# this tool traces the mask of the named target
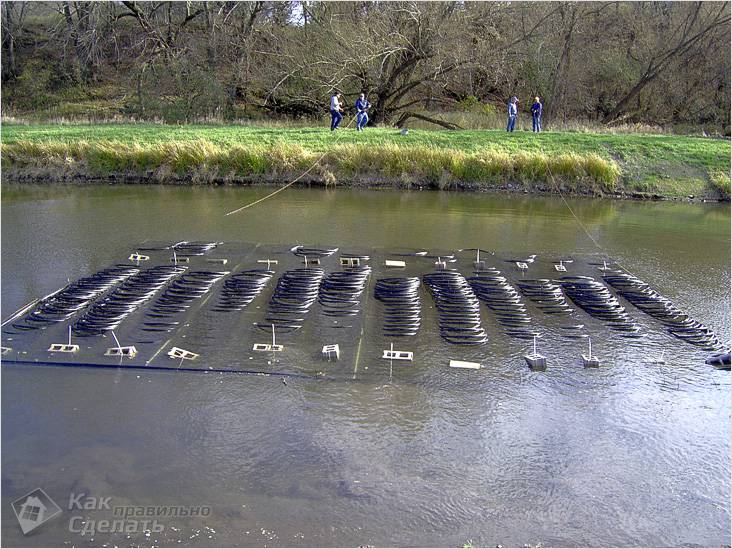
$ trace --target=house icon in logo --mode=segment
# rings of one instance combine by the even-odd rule
[[[14,501],[12,505],[17,519],[24,534],[27,534],[60,513],[61,509],[42,489],[38,488],[30,493]]]
[[[32,529],[43,522],[44,517],[47,511],[47,508],[40,499],[34,496],[28,496],[25,502],[21,505],[18,519],[24,531]]]

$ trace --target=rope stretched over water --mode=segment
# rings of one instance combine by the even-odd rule
[[[608,257],[610,257],[606,249],[595,239],[570,206],[561,190],[561,188],[557,183],[551,171],[548,172],[551,181],[555,189],[560,196],[564,204],[572,216],[592,243],[602,252]],[[627,273],[637,278],[639,278],[617,260],[613,260],[619,267]]]
[[[263,197],[225,214],[226,217],[240,212],[264,201],[272,197],[285,190],[293,185],[313,170],[323,159],[327,155],[329,151],[326,150],[310,167],[293,180],[269,194]],[[356,117],[354,116],[344,128],[348,129],[356,118]],[[338,133],[335,137],[334,142],[337,142],[342,134]]]

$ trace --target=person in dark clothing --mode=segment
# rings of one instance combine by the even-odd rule
[[[518,101],[517,97],[513,96],[508,105],[508,117],[507,132],[512,132],[514,131],[518,110],[517,112]]]
[[[342,113],[342,108],[340,100],[341,96],[341,92],[335,92],[330,101],[330,112],[332,117],[331,126],[331,131],[335,131],[338,127],[343,117]]]
[[[543,106],[541,102],[539,97],[537,96],[534,103],[531,108],[532,116],[532,132],[541,132],[541,119],[543,112]]]
[[[371,106],[370,102],[366,98],[365,94],[362,93],[357,101],[355,105],[357,110],[357,123],[356,127],[357,131],[362,131],[368,122],[368,111]]]

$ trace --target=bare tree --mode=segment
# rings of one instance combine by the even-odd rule
[[[19,75],[16,55],[16,44],[23,29],[23,22],[26,12],[27,3],[23,1],[16,2],[3,2],[1,14],[2,30],[2,49],[4,59],[2,65],[2,78],[4,82]]]
[[[644,69],[635,83],[619,100],[616,105],[603,119],[604,124],[612,122],[623,113],[634,99],[638,98],[642,90],[662,74],[678,58],[689,53],[696,47],[703,44],[705,39],[715,32],[726,29],[730,23],[729,2],[706,4],[702,2],[696,2],[692,4],[672,4],[665,6],[649,5],[648,10],[665,10],[665,13],[656,13],[650,18],[643,18],[644,24],[654,22],[663,26],[670,24],[673,28],[672,33],[658,33],[658,39],[647,51],[643,52],[640,61],[644,63]]]
[[[326,114],[329,93],[342,90],[351,105],[360,91],[368,93],[373,106],[370,118],[377,123],[404,125],[411,117],[448,127],[455,126],[439,113],[483,101],[502,109],[509,96],[543,96],[548,117],[591,118],[611,123],[628,120],[663,122],[704,121],[727,126],[730,112],[730,6],[728,2],[461,2],[378,1],[330,2],[311,0],[237,2],[222,0],[177,2],[122,0],[114,2],[64,1],[30,3],[10,0],[1,4],[4,101],[12,100],[14,88],[34,85],[49,88],[39,98],[64,101],[58,92],[72,73],[88,88],[111,83],[125,94],[124,109],[139,116],[158,116],[164,110],[172,120],[202,114],[227,117],[257,115],[314,117]],[[24,75],[41,67],[46,76],[41,84]]]

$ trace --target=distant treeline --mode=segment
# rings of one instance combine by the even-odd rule
[[[372,103],[371,121],[400,125],[413,118],[451,126],[441,113],[460,110],[486,116],[502,116],[508,98],[515,94],[526,108],[537,94],[544,100],[545,121],[584,120],[607,125],[623,123],[708,125],[728,132],[730,116],[730,4],[726,2],[251,2],[34,2],[2,1],[2,100],[5,111],[15,114],[38,113],[112,115],[171,120],[318,117],[327,112],[329,93],[340,89],[350,104],[364,90]]]

